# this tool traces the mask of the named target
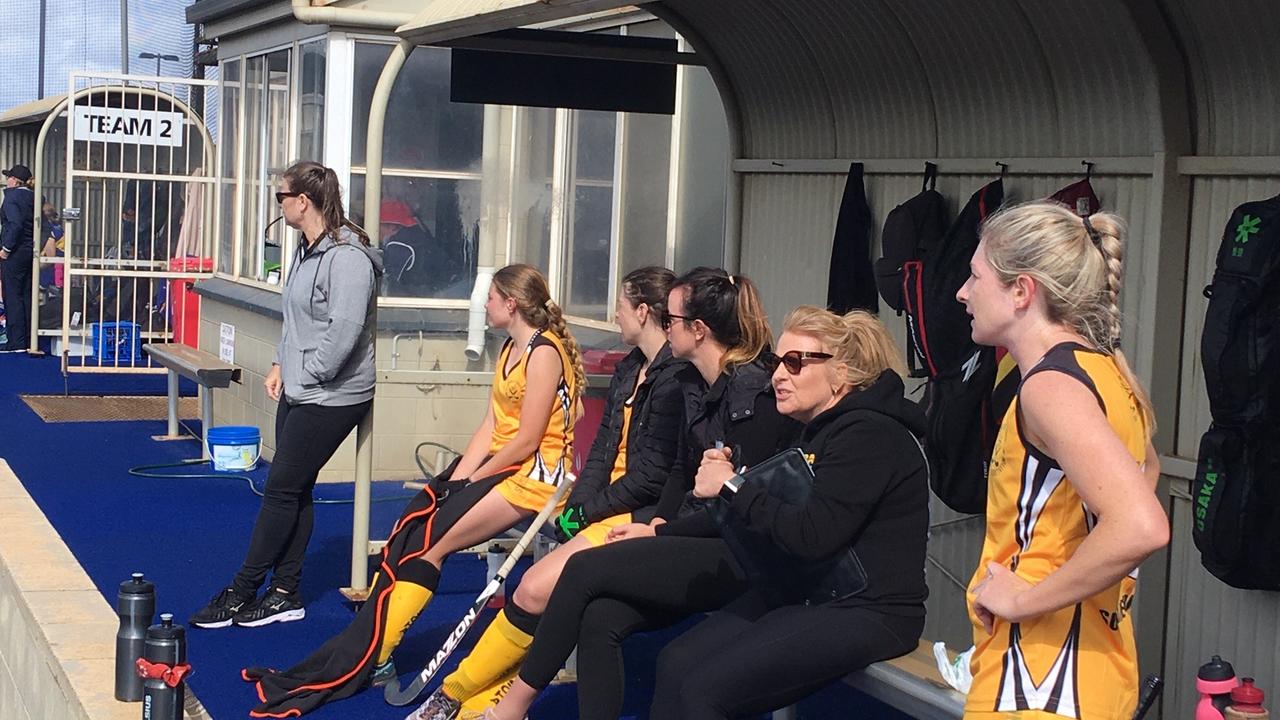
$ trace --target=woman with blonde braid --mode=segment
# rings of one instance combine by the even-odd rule
[[[1169,540],[1168,522],[1154,488],[1160,467],[1150,440],[1155,424],[1148,398],[1120,350],[1121,327],[1118,297],[1121,286],[1125,224],[1115,214],[1099,213],[1084,218],[1053,202],[1034,202],[1004,210],[987,221],[971,264],[971,277],[956,295],[972,316],[972,336],[976,342],[1007,347],[1023,374],[1020,388],[1003,421],[990,464],[985,543],[968,595],[976,647],[971,663],[974,679],[966,704],[966,718],[1085,718],[1128,720],[1136,707],[1138,689],[1137,658],[1131,617],[1138,565]]]
[[[249,713],[255,717],[297,716],[331,700],[345,698],[372,684],[381,684],[396,674],[390,656],[411,624],[430,601],[438,585],[441,565],[448,554],[494,537],[541,510],[572,470],[573,432],[585,379],[581,356],[541,273],[529,265],[515,264],[495,272],[485,307],[490,327],[505,330],[509,336],[498,357],[488,411],[460,459],[409,504],[392,531],[369,597],[352,624],[295,667],[281,673],[257,667],[243,671],[244,679],[256,683],[261,704]]]

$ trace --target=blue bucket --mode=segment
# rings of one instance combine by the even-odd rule
[[[260,433],[258,428],[253,426],[221,426],[210,428],[208,432],[208,452],[214,471],[249,471],[255,468],[261,452]]]

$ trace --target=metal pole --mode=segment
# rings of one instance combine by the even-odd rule
[[[204,385],[199,388],[201,397],[202,411],[202,459],[209,459],[208,448],[208,432],[213,420],[212,388]]]
[[[45,95],[44,88],[46,41],[46,4],[47,0],[40,0],[39,10],[38,55],[38,99],[43,99]]]
[[[375,246],[380,242],[379,232],[383,158],[383,135],[388,104],[395,81],[405,62],[416,46],[401,39],[392,51],[382,71],[371,101],[367,139],[365,199],[365,228]],[[371,409],[357,426],[350,589],[356,594],[368,590],[369,518],[373,454],[373,413]],[[376,303],[374,320],[376,328]]]
[[[130,63],[128,33],[129,33],[128,22],[128,0],[120,0],[121,53],[122,62],[121,67],[121,72],[127,75],[130,71]]]
[[[167,435],[170,437],[177,437],[179,432],[178,422],[179,388],[179,375],[172,369],[167,370],[167,396],[168,426]]]

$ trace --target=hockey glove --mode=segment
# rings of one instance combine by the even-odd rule
[[[567,505],[562,512],[554,520],[556,540],[561,543],[567,542],[589,525],[582,505]]]

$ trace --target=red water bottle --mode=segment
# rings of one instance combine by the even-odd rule
[[[1195,711],[1195,720],[1224,720],[1226,710],[1231,701],[1231,692],[1239,684],[1231,664],[1214,655],[1210,662],[1200,667],[1197,676],[1196,687],[1201,696]]]
[[[1231,691],[1231,705],[1226,709],[1225,716],[1226,720],[1268,720],[1270,714],[1262,705],[1265,698],[1263,691],[1254,685],[1254,678],[1242,678],[1241,684]]]

